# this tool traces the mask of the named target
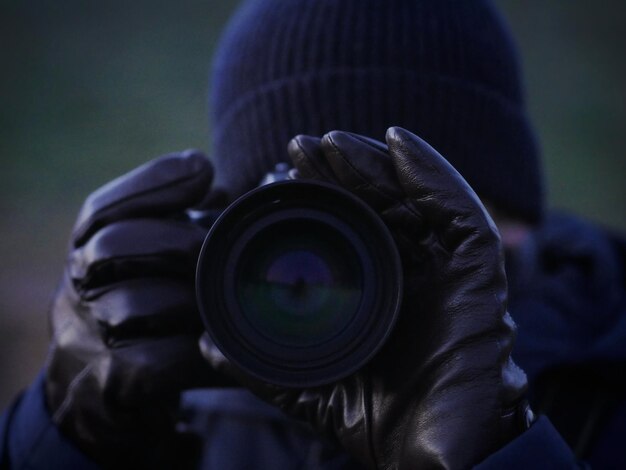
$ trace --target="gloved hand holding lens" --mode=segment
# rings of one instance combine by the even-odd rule
[[[231,374],[261,397],[278,406],[290,416],[309,423],[372,468],[423,468],[428,467],[463,468],[476,464],[528,428],[532,415],[524,398],[527,377],[509,358],[514,336],[514,324],[506,310],[507,288],[499,233],[478,197],[453,167],[423,140],[400,128],[391,128],[387,133],[387,145],[357,135],[335,131],[320,139],[300,135],[290,143],[289,152],[301,177],[334,183],[351,192],[377,212],[391,232],[400,254],[404,281],[401,311],[392,333],[377,354],[356,372],[325,385],[290,387],[267,383],[227,359],[207,335],[203,335],[203,353],[216,369]]]

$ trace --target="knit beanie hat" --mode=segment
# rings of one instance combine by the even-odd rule
[[[256,186],[262,177],[278,162],[288,161],[287,142],[298,133],[320,136],[332,130],[350,131],[383,140],[389,126],[401,126],[422,137],[450,161],[481,197],[510,214],[534,223],[541,218],[544,203],[542,174],[536,140],[526,112],[517,49],[505,22],[489,0],[246,0],[240,7],[225,30],[215,56],[212,70],[211,115],[213,126],[213,158],[216,168],[216,184],[235,196]]]

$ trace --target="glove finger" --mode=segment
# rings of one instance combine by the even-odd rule
[[[303,135],[298,135],[289,142],[288,148],[288,152],[296,169],[300,177],[337,183],[337,180],[324,156],[322,149],[320,145],[321,139],[315,137]]]
[[[195,300],[195,291],[192,285],[162,278],[146,278],[126,281],[100,289],[94,300],[85,300],[78,297],[66,278],[64,287],[55,299],[50,318],[55,343],[65,349],[78,349],[76,356],[86,358],[93,354],[99,354],[102,349],[121,347],[143,338],[153,338],[184,334],[199,336],[204,331]]]
[[[114,221],[128,218],[167,215],[184,210],[200,200],[209,189],[213,176],[213,169],[208,159],[198,151],[189,150],[181,153],[170,154],[149,162],[107,184],[89,196],[81,209],[73,234],[74,246],[80,246],[98,229]]]
[[[79,289],[87,290],[126,279],[147,276],[180,276],[189,277],[193,276],[199,251],[205,236],[205,230],[193,224],[174,220],[142,219],[134,219],[113,223],[100,230],[82,247],[71,252],[68,264],[70,275]]]
[[[323,136],[321,144],[324,154],[340,185],[352,192],[376,210],[380,211],[400,201],[404,196],[400,189],[394,167],[384,145],[374,140],[354,134],[340,131],[333,131]]]
[[[485,209],[477,195],[465,180],[450,163],[426,142],[408,131],[399,127],[393,127],[388,129],[386,137],[390,152],[401,186],[412,201],[415,207],[431,224],[441,226],[459,218],[476,217],[482,218],[483,222],[490,219]]]
[[[108,287],[89,303],[91,315],[97,322],[100,334],[106,344],[112,347],[142,337],[159,336],[186,333],[200,334],[203,329],[196,303],[194,284],[179,282],[164,278],[142,278],[122,282]]]

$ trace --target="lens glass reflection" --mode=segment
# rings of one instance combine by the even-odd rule
[[[333,338],[349,325],[358,309],[362,294],[363,273],[356,251],[342,235],[327,225],[316,221],[297,219],[275,224],[256,235],[243,251],[239,264],[236,268],[236,296],[243,315],[257,332],[276,343],[297,346],[308,346],[321,343]]]

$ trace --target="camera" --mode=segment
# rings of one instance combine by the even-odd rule
[[[392,236],[384,223],[372,209],[351,193],[333,184],[299,178],[284,164],[279,164],[274,172],[267,175],[258,187],[238,198],[223,211],[210,217],[210,229],[201,249],[196,272],[196,292],[199,309],[205,328],[220,351],[233,363],[253,376],[265,382],[291,387],[317,386],[335,381],[358,370],[379,350],[390,335],[399,312],[403,284],[400,258]]]

